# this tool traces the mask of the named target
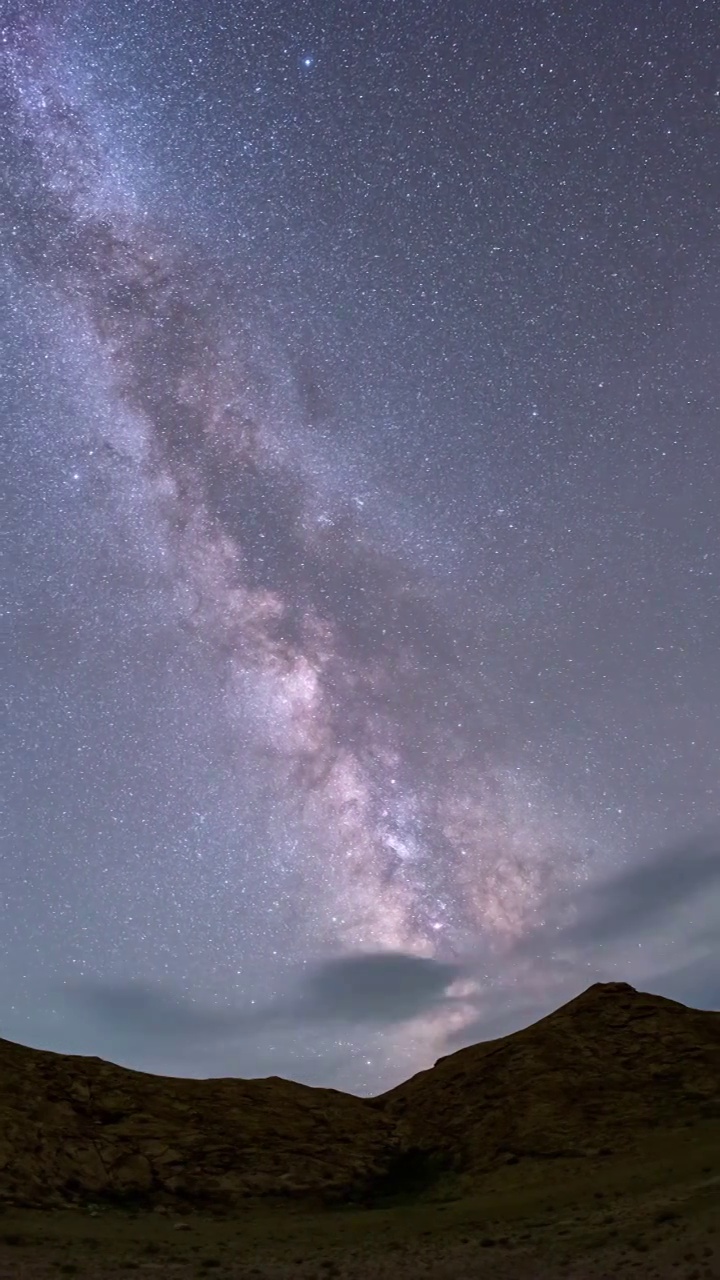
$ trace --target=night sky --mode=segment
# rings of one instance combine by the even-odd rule
[[[720,1008],[720,363],[720,20],[713,0],[490,0],[241,0],[102,0],[42,4],[3,0],[0,21],[1,380],[5,753],[0,898],[0,1035],[173,1075],[282,1075],[359,1092],[380,1092],[457,1046],[524,1026],[597,980],[622,980],[699,1006]]]

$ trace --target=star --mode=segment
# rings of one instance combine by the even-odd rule
[[[589,3],[568,15],[489,11],[480,34],[470,6],[449,6],[441,33],[419,5],[404,14],[360,0],[351,22],[281,0],[273,11],[251,0],[234,35],[219,0],[185,24],[171,7],[128,0],[121,6],[18,6],[0,41],[3,196],[3,512],[7,511],[8,855],[2,866],[0,1009],[4,1035],[186,1074],[276,1074],[376,1093],[521,1010],[547,1012],[587,983],[587,970],[709,999],[708,946],[718,929],[717,859],[695,835],[716,820],[720,717],[717,461],[717,261],[707,212],[719,195],[707,164],[717,100],[702,90],[715,72],[700,5],[687,10],[680,44],[671,5],[603,22]],[[366,1005],[323,1006],[345,961],[357,980],[420,982],[412,1018]],[[234,1042],[224,1020],[227,1008],[253,1009],[252,1032]],[[263,1025],[269,992],[288,1012],[287,1025]],[[50,1017],[70,973],[66,1010]]]

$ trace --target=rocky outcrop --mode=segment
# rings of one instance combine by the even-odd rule
[[[395,1118],[403,1144],[446,1153],[454,1169],[472,1172],[484,1171],[510,1159],[592,1155],[628,1146],[647,1128],[671,1128],[720,1116],[720,1013],[694,1010],[667,999],[638,992],[626,983],[597,984],[534,1025],[506,1037],[458,1051],[378,1099],[384,1115]]]
[[[221,1079],[200,1081],[157,1077],[125,1069],[97,1059],[57,1055],[0,1041],[0,1195],[28,1205],[85,1199],[132,1203],[186,1203],[223,1206],[256,1196],[339,1197],[386,1159],[392,1140],[393,1122],[371,1109],[365,1101],[330,1089],[316,1089],[275,1078],[260,1080]]]

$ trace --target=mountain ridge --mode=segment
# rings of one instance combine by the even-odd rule
[[[720,1116],[720,1012],[697,1010],[621,983],[596,984],[530,1026],[506,1036],[457,1050],[384,1094],[369,1099],[277,1078],[192,1080],[152,1075],[90,1057],[57,1054],[0,1040],[0,1200],[23,1206],[60,1205],[84,1200],[224,1209],[243,1201],[281,1197],[323,1203],[370,1201],[390,1188],[409,1191],[444,1175],[471,1182],[505,1163],[568,1156],[593,1159],[640,1141],[645,1130],[699,1123]]]

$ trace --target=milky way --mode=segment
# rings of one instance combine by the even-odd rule
[[[112,117],[84,80],[56,22],[30,16],[29,9],[4,27],[2,52],[4,231],[15,273],[48,301],[37,331],[64,357],[74,402],[95,404],[88,449],[97,483],[93,518],[116,542],[127,572],[138,574],[165,630],[187,646],[218,698],[206,715],[228,750],[224,794],[244,796],[249,778],[265,789],[267,856],[264,886],[281,885],[288,866],[296,887],[294,901],[278,899],[265,927],[301,964],[314,955],[384,950],[449,961],[503,956],[545,919],[547,908],[585,884],[599,839],[618,858],[625,838],[618,824],[623,798],[598,817],[602,778],[591,778],[589,794],[557,793],[558,771],[542,768],[543,736],[551,755],[561,724],[526,732],[512,708],[536,706],[526,671],[540,684],[563,646],[540,603],[553,572],[554,542],[574,541],[561,523],[541,541],[543,473],[518,525],[526,536],[514,547],[513,499],[477,495],[476,530],[469,520],[435,557],[426,548],[443,539],[417,500],[403,533],[403,498],[363,460],[363,439],[323,434],[322,377],[314,375],[312,361],[291,354],[260,306],[227,271],[225,259],[168,198],[160,209],[144,202],[142,180],[113,138]],[[476,1018],[477,971],[450,1010],[411,1026],[404,1053]],[[473,561],[498,554],[486,525],[494,518],[517,576],[513,603]],[[508,679],[501,654],[523,626],[534,635],[525,660]],[[245,873],[239,868],[228,884],[226,910],[248,910],[232,899]],[[574,596],[578,608],[594,590],[590,565]],[[314,53],[297,60],[301,73],[314,71]],[[264,995],[255,988],[242,991],[240,1004]],[[538,571],[528,572],[530,550],[539,552]]]

